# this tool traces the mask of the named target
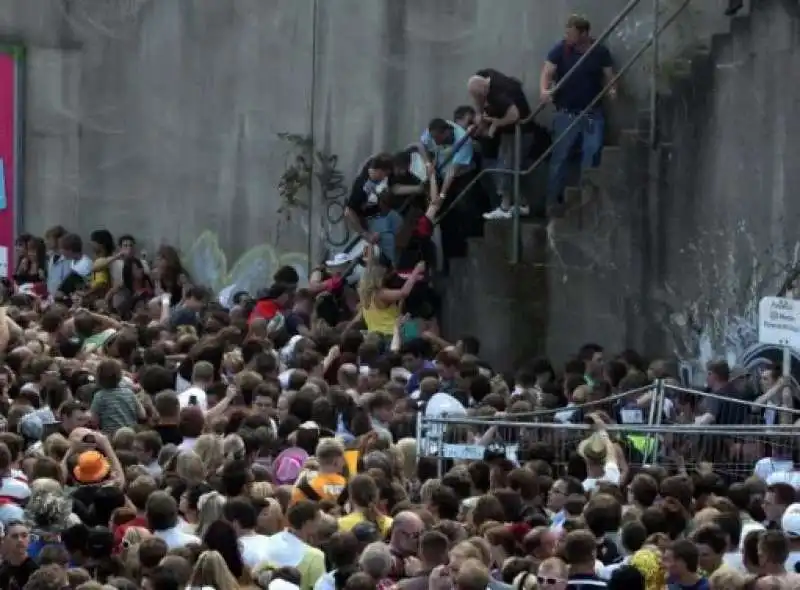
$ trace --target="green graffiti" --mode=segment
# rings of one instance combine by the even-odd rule
[[[294,267],[301,278],[301,284],[307,281],[308,255],[300,252],[280,252],[273,246],[266,244],[260,244],[243,253],[232,265],[228,264],[227,256],[220,246],[217,235],[213,232],[206,230],[197,238],[185,256],[183,262],[194,282],[209,287],[217,294],[226,293],[231,294],[241,291],[245,291],[254,294],[260,289],[267,287],[271,284],[272,277],[277,269],[286,265]]]

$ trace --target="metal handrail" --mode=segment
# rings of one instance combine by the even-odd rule
[[[481,178],[485,174],[495,173],[506,174],[513,174],[517,177],[529,175],[536,169],[550,156],[558,142],[562,141],[598,104],[618,81],[638,60],[645,53],[664,30],[668,28],[689,4],[692,0],[683,0],[682,4],[674,11],[672,15],[661,24],[642,45],[636,53],[626,62],[590,103],[551,144],[528,168],[522,171],[518,166],[511,170],[503,169],[483,169],[471,180],[444,210],[436,217],[435,224],[438,224]],[[620,13],[603,33],[572,68],[567,73],[552,90],[554,94],[569,77],[596,47],[612,33],[615,28],[641,0],[632,0]],[[518,223],[519,213],[519,207],[514,207],[514,221]],[[531,118],[540,112],[546,105],[541,103]],[[515,152],[519,150],[519,141],[516,141]],[[520,133],[519,125],[515,131],[518,137]],[[515,195],[515,204],[518,204],[518,194]],[[520,157],[517,152],[515,158],[518,162]],[[514,192],[518,193],[518,186]]]

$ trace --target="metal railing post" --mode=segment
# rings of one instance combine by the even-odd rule
[[[665,390],[665,384],[663,378],[656,381],[656,395],[657,401],[655,409],[656,415],[654,418],[653,424],[661,426],[663,422],[663,413]],[[652,461],[653,465],[657,465],[659,456],[660,444],[660,435],[656,435],[653,442],[652,449],[653,456]]]
[[[522,132],[520,123],[516,123],[514,131],[513,191],[512,224],[512,237],[511,260],[512,264],[518,264],[521,258],[520,253],[521,248],[520,189],[522,157],[521,150],[522,143],[521,138]]]
[[[658,142],[657,112],[658,104],[658,74],[660,65],[659,44],[658,38],[659,34],[660,0],[653,0],[653,16],[652,43],[650,93],[650,106],[649,139],[651,150],[655,150]]]

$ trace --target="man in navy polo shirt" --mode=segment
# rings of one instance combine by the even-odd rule
[[[553,92],[552,87],[566,75],[589,50],[594,41],[590,34],[590,23],[582,16],[571,16],[567,21],[565,38],[554,46],[548,54],[540,76],[541,101],[554,104],[556,111],[553,121],[553,140],[557,140],[584,109],[588,107],[613,76],[611,54],[605,46],[599,46],[591,52],[580,66],[557,92]],[[551,157],[547,197],[548,211],[550,215],[561,200],[566,178],[567,164],[570,153],[576,142],[582,140],[582,170],[599,164],[599,157],[603,144],[605,121],[601,105],[597,105],[589,114],[576,124],[566,136],[555,144]],[[608,96],[615,97],[615,89],[611,88]]]

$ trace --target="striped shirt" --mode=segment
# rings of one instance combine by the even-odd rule
[[[112,434],[121,427],[134,427],[138,422],[138,403],[134,392],[127,388],[119,387],[112,389],[101,389],[96,392],[91,403],[91,411],[97,418],[99,429],[105,434]]]

